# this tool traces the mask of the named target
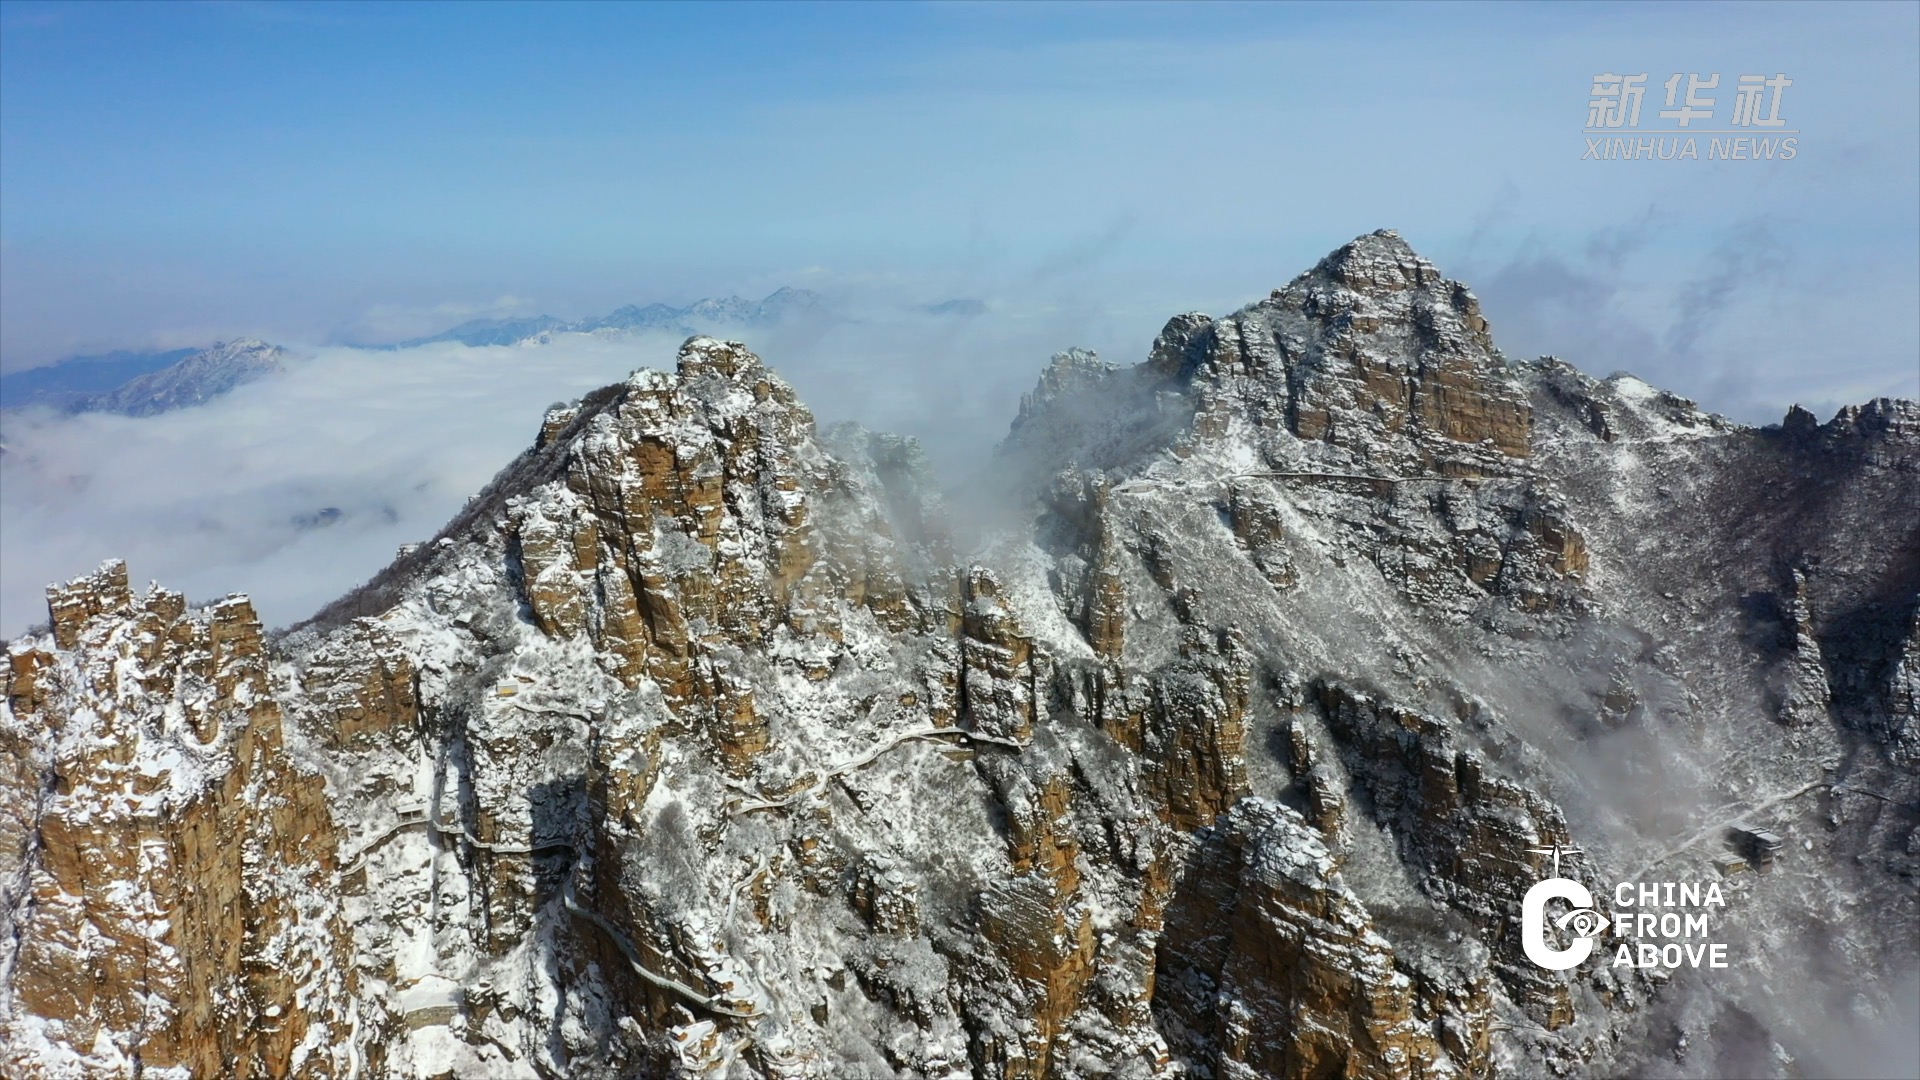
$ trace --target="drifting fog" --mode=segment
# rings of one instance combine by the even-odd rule
[[[671,368],[683,335],[659,333],[610,338],[566,333],[545,344],[477,348],[444,343],[395,352],[336,347],[302,350],[290,368],[201,406],[141,419],[102,414],[10,413],[0,435],[0,636],[15,635],[46,619],[44,586],[88,572],[105,558],[125,558],[136,585],[152,579],[199,600],[245,591],[270,626],[294,623],[376,573],[402,544],[427,539],[499,470],[532,443],[545,407],[623,379],[637,367]],[[1063,315],[1039,308],[975,317],[895,312],[726,332],[745,341],[798,390],[822,424],[846,419],[919,437],[949,478],[991,449],[1053,351],[1071,344],[1095,344],[1128,364],[1142,359],[1159,321]]]

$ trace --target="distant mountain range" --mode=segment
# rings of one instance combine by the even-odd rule
[[[69,413],[109,412],[132,416],[146,416],[200,404],[243,384],[282,369],[288,356],[283,348],[248,337],[199,349],[188,348],[163,351],[122,351],[71,358],[13,374],[0,375],[0,411],[41,407]],[[822,298],[809,290],[782,287],[758,302],[735,296],[703,299],[682,308],[664,304],[628,305],[603,316],[570,322],[550,316],[473,320],[438,334],[375,348],[395,350],[442,342],[479,346],[515,344],[555,332],[621,332],[655,330],[688,335],[729,327],[765,327],[802,313],[824,310]]]
[[[660,303],[624,306],[606,315],[569,322],[549,315],[470,321],[434,335],[404,341],[382,347],[395,350],[452,341],[473,346],[508,345],[556,332],[619,332],[657,330],[689,335],[723,326],[752,327],[768,326],[800,313],[819,311],[824,307],[821,296],[808,290],[784,287],[756,302],[737,296],[703,299],[683,308]]]
[[[239,386],[282,370],[288,353],[281,347],[250,338],[221,343],[190,355],[168,367],[131,380],[112,391],[81,400],[73,410],[111,412],[136,417],[147,416],[204,403]]]
[[[956,298],[926,305],[921,309],[928,314],[961,318],[973,318],[985,313],[986,305],[982,300],[971,298]]]
[[[118,351],[103,354],[73,357],[50,365],[0,376],[0,410],[41,406],[58,409],[68,409],[89,398],[115,390],[129,381],[173,365],[193,354],[194,348],[170,350]]]
[[[47,407],[70,413],[105,412],[142,417],[200,404],[246,383],[282,369],[288,354],[281,347],[250,338],[215,344],[203,350],[184,349],[161,352],[120,352],[72,359],[0,378],[0,408]]]

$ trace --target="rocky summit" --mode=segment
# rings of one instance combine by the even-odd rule
[[[942,499],[911,440],[817,424],[790,388],[742,343],[692,338],[671,373],[647,370],[545,415],[531,444],[441,532],[302,626],[269,635],[241,596],[198,607],[161,587],[135,590],[122,563],[49,590],[49,628],[8,644],[0,746],[0,1072],[19,1077],[1165,1077],[1447,1080],[1557,1076],[1793,1076],[1844,1069],[1831,1054],[1910,1014],[1898,979],[1920,963],[1920,406],[1891,399],[1749,429],[1624,374],[1598,381],[1557,360],[1503,357],[1472,293],[1385,231],[1362,237],[1232,316],[1178,315],[1135,367],[1070,350],[1047,367],[979,483]],[[1523,951],[1524,898],[1552,875],[1583,883],[1614,927],[1586,963],[1554,971]],[[1642,898],[1616,882],[1712,887],[1696,940],[1722,944],[1727,966],[1640,964]]]

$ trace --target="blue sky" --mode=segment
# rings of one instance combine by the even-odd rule
[[[622,304],[806,285],[831,293],[917,302],[967,295],[1056,318],[1060,339],[1139,359],[1154,327],[1180,309],[1226,310],[1263,295],[1354,234],[1389,225],[1480,294],[1509,353],[1557,352],[1598,373],[1626,367],[1748,420],[1775,415],[1794,399],[1826,407],[1878,393],[1920,393],[1920,5],[1602,6],[877,5],[48,4],[0,2],[0,365],[13,370],[86,348],[197,343],[246,332],[309,344],[388,339],[480,314],[586,315]],[[1646,129],[1668,73],[1720,72],[1723,111],[1738,73],[1789,74],[1781,113],[1801,134],[1795,161],[1581,162],[1589,83],[1599,71],[1650,72]]]

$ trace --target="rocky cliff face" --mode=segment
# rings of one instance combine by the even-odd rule
[[[1892,401],[1756,432],[1622,376],[1598,382],[1553,359],[1518,365],[1498,354],[1474,297],[1386,232],[1360,238],[1269,298],[1226,318],[1180,315],[1131,369],[1066,352],[1042,375],[990,473],[990,496],[1018,522],[984,539],[958,533],[909,442],[845,427],[827,432],[743,344],[691,339],[672,374],[647,371],[545,416],[534,444],[434,540],[270,645],[241,598],[194,610],[160,588],[135,597],[119,565],[50,591],[51,628],[8,646],[0,1009],[8,1073],[24,1075],[1305,1077],[1490,1078],[1554,1074],[1787,1075],[1820,1055],[1832,1009],[1867,1018],[1897,1006],[1861,972],[1911,964],[1920,827],[1920,513],[1920,410]],[[1793,842],[1715,924],[1743,963],[1731,973],[1537,968],[1520,949],[1519,901],[1559,845],[1583,852],[1564,872],[1584,880],[1714,881],[1726,825],[1770,826]],[[1792,970],[1800,980],[1811,1011],[1767,995]]]
[[[338,838],[322,779],[294,763],[284,739],[282,710],[270,689],[261,626],[243,597],[189,612],[182,596],[157,588],[135,597],[124,564],[112,563],[93,576],[50,590],[51,636],[10,650],[4,725],[8,814],[4,819],[5,888],[11,944],[7,958],[6,1071],[12,1075],[126,1074],[262,1076],[327,1069],[333,1046],[348,1033],[334,1024],[357,987],[345,959],[342,912],[335,896]]]

